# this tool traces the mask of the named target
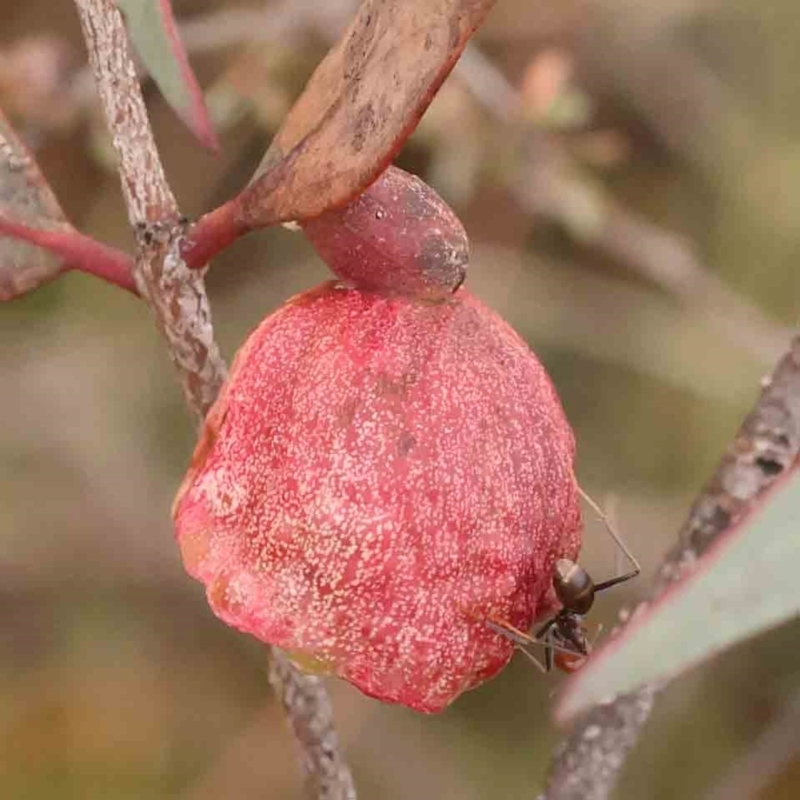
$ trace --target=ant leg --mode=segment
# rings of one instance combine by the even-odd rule
[[[544,673],[548,673],[552,671],[554,664],[554,654],[556,651],[560,652],[573,653],[573,649],[562,645],[554,641],[554,635],[558,618],[558,614],[545,623],[534,633],[533,637],[529,637],[532,643],[541,644],[544,648],[544,654],[545,660],[543,664],[524,648],[520,648],[522,652],[540,668]]]
[[[535,641],[542,644],[549,643],[550,639],[549,633],[558,620],[558,614],[546,622],[541,625],[532,638]]]
[[[545,673],[550,672],[551,666],[548,662],[547,657],[551,652],[550,650],[546,650],[546,660],[544,664],[532,653],[524,646],[518,646],[519,651],[542,672]]]
[[[558,618],[557,614],[541,626],[535,633],[533,637],[534,641],[543,645],[545,649],[544,651],[545,657],[544,672],[550,672],[553,667],[553,653],[554,649],[552,639],[552,632]]]
[[[577,486],[579,494],[598,516],[603,523],[611,537],[619,549],[625,556],[633,568],[625,573],[608,580],[595,584],[595,592],[599,592],[632,579],[639,575],[641,571],[640,564],[616,531],[608,518],[602,510],[589,495]]]
[[[602,623],[598,624],[594,634],[589,642],[589,651],[591,652],[594,648],[597,641],[600,637],[603,631],[604,627]]]
[[[553,631],[559,619],[557,614],[546,622],[531,636],[518,629],[509,622],[498,620],[486,619],[487,626],[496,633],[513,642],[524,655],[534,662],[544,672],[549,672],[553,665],[553,653],[559,652],[584,655],[573,646],[567,646],[554,640]],[[543,664],[527,650],[533,645],[538,645],[545,648],[545,664]]]
[[[546,632],[545,659],[545,668],[548,673],[553,670],[554,658],[554,650],[552,640],[552,627]]]
[[[582,654],[578,650],[555,641],[553,634],[559,618],[556,614],[549,620],[542,624],[532,636],[527,634],[505,621],[487,619],[486,623],[489,628],[513,642],[521,652],[543,672],[550,672],[554,664],[554,652],[560,652],[571,654]],[[535,644],[544,647],[545,659],[544,664],[530,652],[529,648]]]
[[[502,621],[496,621],[492,619],[487,619],[486,623],[490,629],[508,639],[518,646],[523,647],[538,643],[534,638],[524,633],[508,622]]]
[[[487,618],[486,623],[492,630],[510,640],[516,645],[518,650],[536,666],[541,671],[545,673],[551,670],[547,663],[544,664],[532,653],[527,649],[532,645],[537,645],[543,643],[536,639],[526,634],[507,622],[498,622]]]

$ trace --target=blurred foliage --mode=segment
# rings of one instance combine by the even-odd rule
[[[481,87],[460,73],[448,81],[400,161],[422,174],[451,201],[471,233],[475,254],[469,285],[520,329],[551,371],[579,440],[579,471],[586,488],[612,511],[648,573],[672,542],[689,503],[731,438],[800,309],[800,173],[798,75],[800,27],[794,3],[747,0],[568,0],[500,0],[477,42],[495,69],[519,90],[538,128],[511,127],[475,97]],[[198,587],[181,570],[167,513],[195,436],[163,347],[142,304],[113,288],[73,275],[0,310],[2,407],[0,439],[0,795],[11,800],[118,798],[295,798],[301,794],[289,737],[267,686],[265,651],[214,620]],[[343,737],[365,797],[534,797],[558,734],[549,723],[550,696],[560,681],[519,661],[436,719],[377,704],[339,682],[331,685]],[[123,248],[131,244],[115,176],[106,166],[104,133],[82,70],[83,49],[72,3],[0,0],[0,100],[34,148],[68,215],[83,230]],[[248,179],[290,102],[323,52],[346,3],[330,1],[307,25],[282,29],[279,43],[237,44],[234,26],[195,27],[190,47],[223,141],[218,159],[200,150],[150,85],[145,88],[166,167],[184,209],[193,216],[213,207]],[[700,797],[727,774],[800,686],[796,624],[736,650],[669,688],[625,774],[619,798]],[[733,314],[717,293],[682,295],[638,268],[649,252],[615,258],[626,229],[597,246],[541,201],[535,213],[509,189],[520,138],[544,136],[571,160],[580,189],[565,212],[595,225],[597,208],[573,205],[604,192],[618,207],[693,248],[701,266],[755,315]],[[229,356],[250,328],[287,297],[325,278],[325,269],[297,235],[278,228],[239,242],[216,261],[209,280],[220,341]],[[283,4],[175,1],[176,14],[197,23],[214,11],[264,9],[265,31]],[[613,571],[613,551],[600,525],[588,518],[583,560],[597,576]],[[797,798],[800,770],[796,760],[766,787],[761,798]],[[25,70],[6,56],[32,35],[56,43]],[[600,601],[595,622],[610,624],[615,607],[638,590],[627,586]]]

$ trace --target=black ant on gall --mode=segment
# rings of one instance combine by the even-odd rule
[[[554,666],[565,672],[572,673],[581,667],[592,651],[592,644],[587,637],[584,618],[592,608],[596,594],[636,577],[640,572],[639,563],[615,531],[606,516],[593,500],[579,488],[579,493],[601,519],[613,540],[633,567],[628,572],[596,584],[587,571],[577,563],[568,559],[557,559],[553,568],[553,588],[562,607],[553,617],[539,627],[532,636],[521,631],[505,621],[486,620],[490,628],[514,642],[527,657],[542,671],[549,672]],[[531,645],[540,645],[544,647],[544,664],[526,649]]]

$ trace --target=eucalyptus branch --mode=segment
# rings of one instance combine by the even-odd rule
[[[137,250],[134,277],[141,294],[147,298],[154,310],[158,327],[167,338],[171,357],[178,371],[189,407],[201,419],[212,403],[225,377],[225,365],[214,340],[210,309],[201,274],[189,271],[179,254],[185,226],[162,166],[147,114],[121,13],[112,0],[77,0],[81,22],[104,111],[119,161],[119,172],[129,219],[137,235]]]
[[[681,530],[679,543],[665,558],[656,577],[648,603],[663,594],[668,587],[692,571],[698,559],[718,537],[722,536],[756,505],[763,494],[776,479],[796,463],[800,454],[800,336],[797,336],[769,378],[765,379],[759,399],[745,420],[709,483],[693,505]],[[557,748],[550,771],[547,788],[540,800],[605,800],[614,788],[628,753],[637,741],[661,687],[646,686],[593,709],[577,722],[570,734]]]
[[[185,238],[185,225],[163,170],[146,111],[122,17],[113,0],[76,0],[92,67],[119,162],[120,177],[129,217],[137,236],[135,280],[154,310],[158,326],[166,338],[190,408],[199,417],[203,417],[211,406],[224,379],[226,368],[214,338],[210,309],[201,271],[188,269],[180,251]],[[319,797],[328,800],[350,800],[356,796],[350,773],[339,753],[339,743],[333,724],[330,703],[319,679],[299,674],[280,651],[273,650],[273,683],[279,694],[303,753],[304,765]]]
[[[122,15],[112,0],[76,0],[91,66],[94,73],[104,113],[112,135],[114,148],[119,160],[119,171],[130,222],[134,227],[146,221],[176,226],[179,219],[177,204],[168,183],[158,154],[138,80]]]

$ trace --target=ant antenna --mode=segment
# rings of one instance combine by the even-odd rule
[[[595,584],[595,592],[601,591],[629,580],[639,575],[641,571],[641,567],[638,561],[615,529],[608,517],[600,507],[576,482],[577,491],[581,497],[594,512],[601,521],[614,542],[627,559],[632,567],[628,572],[611,579]]]
[[[585,569],[569,559],[558,559],[554,565],[553,586],[562,606],[556,614],[540,626],[533,635],[527,634],[505,621],[488,619],[486,623],[491,629],[512,641],[541,671],[549,672],[554,665],[567,672],[576,671],[590,653],[599,631],[591,641],[587,640],[583,619],[591,608],[596,593],[625,582],[637,576],[641,570],[640,564],[616,531],[607,516],[594,500],[575,483],[579,494],[602,521],[612,539],[630,563],[632,569],[625,573],[595,584]],[[535,644],[545,647],[545,659],[544,664],[526,648]]]

